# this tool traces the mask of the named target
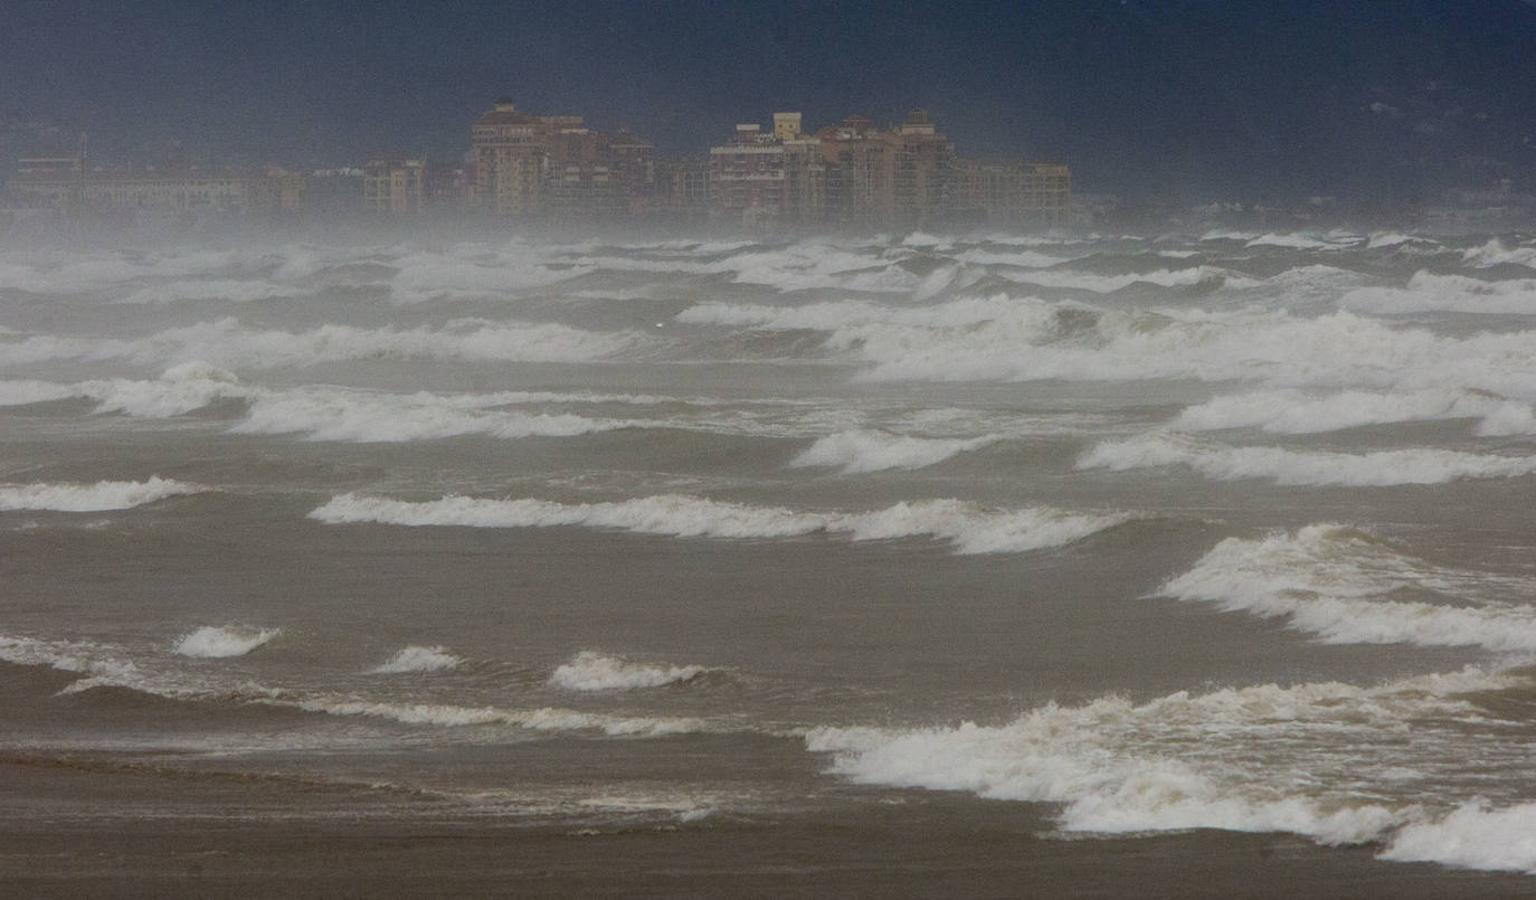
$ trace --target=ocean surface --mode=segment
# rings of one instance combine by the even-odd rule
[[[0,248],[0,880],[42,892],[139,884],[193,891],[202,875],[249,888],[281,884],[273,834],[311,834],[336,893],[365,874],[378,894],[469,887],[517,892],[1139,895],[1488,896],[1536,890],[1536,238],[1521,234],[1447,238],[1387,232],[1214,233],[1148,237],[987,234],[786,240],[282,239]]]

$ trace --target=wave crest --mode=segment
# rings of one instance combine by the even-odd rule
[[[820,438],[790,461],[790,467],[837,467],[845,474],[867,473],[892,469],[917,469],[934,465],[959,454],[984,447],[999,440],[998,436],[989,435],[967,439],[923,438],[865,429],[854,429]]]
[[[676,666],[643,664],[593,651],[582,651],[566,663],[556,668],[550,678],[550,684],[569,690],[580,691],[618,691],[657,687],[691,681],[709,670],[699,665]]]
[[[371,673],[382,674],[415,673],[446,671],[456,669],[463,663],[462,659],[440,646],[424,646],[412,645],[403,648],[395,653],[388,661],[370,670]]]
[[[1268,479],[1280,485],[1377,487],[1439,484],[1462,479],[1513,478],[1536,473],[1536,458],[1479,454],[1437,449],[1400,449],[1356,454],[1326,451],[1297,451],[1274,447],[1232,447],[1196,442],[1160,432],[1122,440],[1099,443],[1079,458],[1077,468],[1122,471],[1179,465],[1186,466],[1212,480]]]
[[[795,537],[820,532],[845,535],[855,541],[929,537],[951,541],[960,554],[1021,552],[1065,545],[1138,517],[1126,512],[1072,513],[1041,506],[1017,510],[992,510],[953,499],[899,503],[882,510],[860,513],[834,512],[800,512],[778,507],[756,507],[682,495],[660,495],[623,501],[582,504],[565,504],[528,498],[500,500],[454,497],[418,502],[345,493],[309,513],[310,518],[331,524],[370,523],[410,526],[517,527],[585,526],[682,537],[706,537],[743,539]]]
[[[199,627],[183,636],[173,645],[173,651],[179,655],[197,658],[227,658],[243,656],[273,640],[281,633],[281,628],[263,629],[244,626],[228,625]]]
[[[0,510],[27,510],[73,512],[95,512],[127,509],[156,502],[175,496],[206,492],[208,487],[153,476],[145,481],[103,481],[92,484],[69,484],[41,483],[0,487]]]
[[[1219,543],[1188,571],[1168,581],[1159,591],[1163,596],[1214,603],[1223,610],[1240,611],[1267,618],[1284,618],[1292,628],[1317,636],[1330,643],[1409,643],[1421,646],[1477,646],[1500,651],[1536,651],[1536,608],[1501,601],[1502,592],[1529,590],[1529,586],[1439,567],[1401,553],[1368,533],[1341,525],[1315,524],[1291,533],[1279,532],[1258,539],[1228,538]],[[1439,602],[1396,599],[1404,590],[1439,597]]]

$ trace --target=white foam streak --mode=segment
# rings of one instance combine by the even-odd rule
[[[103,481],[92,484],[61,484],[41,483],[0,487],[0,510],[27,510],[73,512],[95,512],[127,509],[159,501],[174,496],[198,493],[208,490],[201,486],[153,476],[142,482],[120,481]]]
[[[478,320],[452,322],[438,328],[368,328],[330,323],[304,332],[251,329],[230,318],[169,329],[140,339],[39,336],[0,342],[0,365],[19,365],[54,360],[124,360],[141,364],[170,364],[201,360],[226,368],[274,369],[374,358],[454,360],[464,362],[588,362],[600,360],[642,343],[646,336],[634,332],[594,333],[551,323],[490,322]]]
[[[845,474],[865,473],[894,469],[916,469],[931,466],[965,452],[981,448],[997,441],[998,437],[989,435],[966,439],[922,438],[864,429],[841,432],[818,439],[789,462],[791,467],[837,467]]]
[[[555,414],[472,409],[433,394],[391,395],[333,389],[310,389],[259,396],[251,400],[246,418],[231,429],[235,433],[262,434],[302,434],[313,440],[359,442],[402,442],[477,435],[506,439],[533,437],[567,437],[632,427],[647,427],[645,422],[592,418],[571,414]]]
[[[549,680],[552,685],[569,690],[594,692],[603,691],[619,691],[657,687],[687,682],[709,670],[699,665],[674,666],[642,664],[593,651],[584,651],[555,669]]]
[[[788,538],[821,532],[844,535],[855,541],[928,537],[950,541],[960,554],[1023,552],[1069,544],[1135,518],[1133,513],[1068,513],[1043,506],[1013,511],[990,510],[957,500],[935,500],[906,503],[867,513],[799,512],[783,508],[750,506],[681,495],[661,495],[607,503],[563,504],[530,498],[501,500],[449,496],[437,501],[414,502],[352,494],[340,495],[310,513],[310,517],[329,524],[372,523],[412,526],[512,527],[584,526],[672,536],[748,539]]]
[[[1369,425],[1456,418],[1481,418],[1477,432],[1487,435],[1528,433],[1536,429],[1531,405],[1484,394],[1452,390],[1430,390],[1407,393],[1368,391],[1342,391],[1321,396],[1293,390],[1249,392],[1224,396],[1184,409],[1169,427],[1181,431],[1202,431],[1235,428],[1256,427],[1270,433],[1295,434],[1318,433]]]
[[[1375,487],[1440,484],[1462,479],[1512,478],[1536,474],[1536,457],[1502,456],[1433,449],[1404,449],[1356,454],[1321,451],[1297,451],[1274,447],[1232,447],[1202,443],[1163,433],[1151,433],[1124,440],[1099,443],[1078,459],[1077,468],[1117,471],[1183,465],[1212,480],[1266,479],[1287,486],[1342,486]]]

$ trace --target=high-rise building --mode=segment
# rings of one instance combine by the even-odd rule
[[[511,99],[503,97],[497,100],[492,109],[480,116],[472,126],[471,139],[475,170],[472,203],[478,208],[500,215],[529,215],[539,211],[542,198],[542,182],[555,124],[552,117],[538,117],[519,112]]]
[[[729,144],[712,147],[710,151],[710,200],[715,216],[733,224],[756,225],[779,222],[786,204],[785,148],[783,143],[770,134],[764,134],[759,123],[736,124],[733,140]]]
[[[421,160],[402,160],[374,159],[363,168],[363,207],[365,212],[381,215],[404,215],[420,213],[423,209],[425,162]]]
[[[890,213],[895,224],[906,226],[919,226],[946,219],[953,207],[953,145],[937,129],[925,111],[913,110],[895,130],[887,133],[884,138],[891,148],[888,164],[890,168]]]
[[[716,216],[737,224],[819,225],[823,215],[824,171],[819,138],[801,132],[801,113],[781,112],[773,114],[773,131],[765,134],[757,123],[738,124],[732,143],[711,148],[710,199]]]
[[[586,128],[581,116],[536,116],[519,112],[510,99],[502,98],[473,124],[471,136],[474,175],[471,202],[475,207],[498,215],[523,218],[586,218],[616,216],[642,209],[650,203],[655,187],[652,145],[627,131],[612,136]]]
[[[836,125],[824,127],[817,132],[824,167],[824,201],[825,219],[829,224],[845,227],[873,227],[883,225],[889,219],[892,194],[890,187],[892,149],[872,120],[852,114]]]

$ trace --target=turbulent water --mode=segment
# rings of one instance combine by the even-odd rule
[[[1536,241],[1528,236],[1457,238],[1341,232],[1048,238],[1004,234],[784,241],[201,243],[133,249],[0,249],[0,658],[6,759],[134,760],[118,769],[325,786],[219,811],[221,819],[353,816],[400,822],[483,821],[563,833],[731,831],[766,842],[806,821],[855,821],[941,793],[1035,822],[1027,853],[1194,829],[1213,848],[1227,832],[1289,833],[1335,853],[1531,874],[1536,867]],[[125,810],[75,796],[64,813],[44,795],[3,814],[108,821]],[[162,817],[208,815],[179,786],[134,802]]]

